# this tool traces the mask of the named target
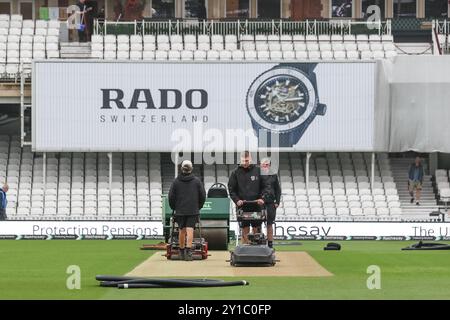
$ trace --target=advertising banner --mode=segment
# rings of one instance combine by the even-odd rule
[[[288,221],[286,222],[276,222],[274,230],[277,239],[322,240],[412,240],[416,239],[441,240],[450,240],[450,223],[401,223],[389,222],[381,223],[371,222],[367,223],[361,222],[310,222]],[[54,239],[69,240],[113,240],[120,239],[133,240],[160,239],[163,235],[163,226],[161,221],[75,221],[5,221],[0,224],[0,239],[16,240],[50,240]],[[230,224],[230,229],[239,234],[238,223],[233,220]]]
[[[33,151],[40,152],[169,152],[178,150],[194,152],[215,151],[228,152],[269,147],[280,147],[282,151],[374,151],[374,114],[377,79],[377,64],[373,62],[346,62],[326,63],[205,62],[91,61],[35,61],[33,76]]]

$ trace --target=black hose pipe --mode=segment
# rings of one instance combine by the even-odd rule
[[[174,283],[166,286],[163,283],[159,284],[159,288],[172,288],[195,287],[217,287],[234,286],[238,286],[249,285],[248,281],[241,280],[243,281],[235,281],[225,282],[219,281],[216,283],[198,283],[200,282],[183,283],[180,281],[178,285]],[[125,283],[120,283],[116,285],[120,289],[143,288],[155,288],[155,284],[151,283],[135,282],[129,282]]]

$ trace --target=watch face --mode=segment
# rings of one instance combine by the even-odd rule
[[[316,93],[313,85],[307,76],[299,70],[289,67],[282,67],[272,69],[263,74],[256,79],[249,90],[247,98],[247,107],[251,117],[260,125],[264,128],[273,131],[288,131],[298,126],[306,120],[312,113],[316,104]]]

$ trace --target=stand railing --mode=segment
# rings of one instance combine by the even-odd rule
[[[441,52],[441,54],[449,54],[450,52],[449,34],[450,32],[450,20],[434,20],[433,23],[433,30],[435,34],[435,40],[439,45]]]
[[[435,20],[433,21],[434,27],[435,29],[438,34],[448,34],[450,30],[450,20]]]
[[[151,34],[183,35],[184,34],[206,34],[210,35],[219,34],[234,34],[238,36],[244,34],[291,35],[301,34],[308,35],[319,35],[323,34],[334,35],[359,34],[391,34],[391,20],[371,22],[365,21],[339,20],[329,20],[325,21],[319,20],[292,21],[284,20],[255,21],[251,20],[222,21],[208,20],[175,20],[153,21],[146,20],[140,21],[121,22],[102,20],[95,20],[94,25],[94,33],[103,35],[110,34],[138,34],[142,35]]]

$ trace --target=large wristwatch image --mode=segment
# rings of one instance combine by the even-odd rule
[[[255,79],[248,90],[246,99],[247,109],[251,119],[253,128],[259,140],[259,147],[291,147],[297,144],[310,124],[317,115],[326,115],[326,105],[319,103],[316,76],[314,72],[317,63],[291,63],[289,64],[280,64],[265,72]]]

